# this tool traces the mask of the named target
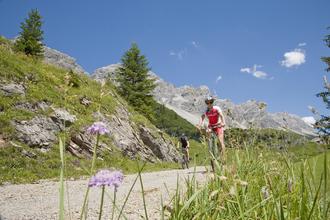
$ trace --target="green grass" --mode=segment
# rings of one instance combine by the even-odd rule
[[[330,191],[328,181],[325,181],[324,172],[326,172],[328,177],[330,173],[330,151],[326,152],[328,161],[324,161],[324,153],[313,157],[303,161],[292,160],[292,157],[285,151],[279,151],[268,149],[260,149],[253,147],[248,147],[244,149],[233,149],[228,152],[228,159],[226,165],[211,178],[206,185],[198,185],[194,179],[187,181],[187,189],[186,193],[175,196],[172,205],[173,209],[170,215],[170,219],[263,219],[328,219],[325,214],[329,215],[330,199],[329,198]],[[227,177],[226,181],[221,175]]]
[[[153,106],[152,105],[154,115],[152,120],[151,120],[154,125],[158,128],[163,130],[170,135],[173,136],[179,137],[183,133],[184,133],[190,138],[194,138],[192,139],[198,140],[199,138],[198,132],[194,126],[186,120],[181,117],[175,112],[174,111],[167,108],[165,106],[155,102]]]
[[[14,107],[15,103],[24,102],[36,103],[41,101],[45,101],[49,103],[54,107],[67,109],[70,113],[76,115],[78,120],[67,132],[73,132],[84,126],[91,124],[93,121],[92,114],[98,110],[100,105],[102,105],[101,112],[108,114],[112,114],[117,105],[116,101],[111,95],[101,96],[101,92],[105,93],[110,92],[115,93],[111,85],[107,84],[101,89],[101,85],[88,77],[88,75],[78,74],[50,65],[44,63],[19,53],[14,53],[8,49],[10,42],[2,44],[0,39],[0,80],[4,82],[10,82],[23,83],[27,89],[25,96],[6,97],[0,94],[1,106],[4,110],[0,117],[0,123],[7,126],[1,126],[1,133],[6,136],[11,136],[10,121],[14,119],[21,120],[31,118],[34,114],[25,112]],[[82,105],[79,100],[83,97],[87,98],[93,103],[87,107]],[[52,113],[50,112],[38,112],[46,115]]]
[[[61,166],[61,161],[59,155],[59,148],[54,146],[48,153],[42,153],[36,149],[32,149],[26,146],[21,148],[13,147],[8,147],[0,149],[0,185],[8,182],[17,184],[20,183],[32,183],[42,179],[52,179],[57,180]],[[136,161],[130,159],[130,158],[123,156],[121,152],[117,151],[118,152],[106,153],[108,155],[102,155],[102,160],[98,159],[96,162],[96,169],[107,168],[111,167],[122,170],[126,174],[136,173]],[[76,179],[82,176],[88,176],[89,172],[90,160],[86,159],[79,159],[67,153],[65,154],[66,162],[66,178],[72,178]],[[148,172],[171,169],[179,169],[179,165],[177,163],[163,162],[157,163],[147,163],[143,171]],[[37,158],[30,158],[23,155],[22,150],[34,153]]]

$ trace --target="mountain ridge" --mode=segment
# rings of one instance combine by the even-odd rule
[[[273,128],[281,130],[289,130],[299,134],[312,137],[316,136],[314,129],[300,117],[290,113],[284,112],[270,113],[266,111],[267,105],[265,102],[253,100],[249,100],[243,103],[236,104],[227,99],[217,99],[215,103],[221,107],[225,116],[228,127],[247,129],[248,128]],[[198,124],[200,116],[206,109],[204,102],[205,97],[212,95],[211,91],[205,84],[198,87],[194,87],[185,85],[177,88],[174,84],[167,82],[159,77],[156,73],[150,71],[149,73],[151,77],[155,78],[157,86],[155,89],[153,94],[156,100],[161,104],[174,111],[179,115],[193,124]],[[92,78],[101,81],[105,80],[107,78],[115,83],[115,70],[121,65],[118,63],[96,69],[91,75]]]

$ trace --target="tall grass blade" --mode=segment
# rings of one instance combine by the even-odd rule
[[[59,203],[60,201],[59,208],[59,218],[60,220],[64,220],[64,186],[64,148],[63,143],[61,138],[59,138],[59,145],[60,153],[61,163],[60,180],[60,194]]]
[[[126,197],[121,209],[117,219],[119,220],[121,216],[125,206],[132,191],[139,177],[139,176],[138,174],[134,181]],[[139,172],[143,170],[143,169],[146,164],[147,163],[144,163],[141,168],[140,170],[139,168]]]
[[[196,197],[205,189],[203,188],[202,188],[200,189],[191,196],[187,202],[185,202],[185,203],[182,208],[181,208],[179,213],[178,216],[180,220],[180,217],[183,211],[189,207],[192,201],[193,202],[195,198],[196,200]]]
[[[308,216],[308,220],[311,219],[314,209],[317,203],[317,201],[319,194],[322,184],[323,180],[323,176],[321,176],[320,182],[314,198],[312,207]]]
[[[281,196],[280,198],[280,202],[279,200],[280,204],[280,218],[281,220],[285,220],[284,211],[282,200]]]
[[[103,207],[104,199],[105,186],[103,186],[102,189],[101,200],[100,207],[99,218],[97,219],[101,220],[102,216]]]
[[[306,189],[305,180],[304,171],[305,165],[304,167],[306,160],[305,162],[301,164],[301,185],[302,183],[301,190],[301,194],[300,199],[301,197],[300,212],[300,216],[302,220],[304,220],[306,218],[307,214],[307,206]]]
[[[92,174],[93,176],[95,167],[97,155],[97,148],[99,144],[100,134],[97,134],[96,140],[96,144],[94,145],[93,152],[92,163],[91,167],[90,174],[91,176]],[[87,211],[86,206],[88,198],[89,192],[89,188],[88,186],[85,194],[83,206],[81,212],[80,219],[82,219],[82,217],[83,219],[85,208],[87,213]],[[86,214],[85,215],[86,217]]]
[[[164,206],[163,199],[161,195],[161,220],[162,220],[166,219],[164,217],[164,210],[165,212]]]
[[[137,164],[139,171],[138,173],[140,181],[141,188],[142,194],[143,203],[144,207],[145,214],[145,218],[148,220],[148,217],[146,203],[145,199],[144,190],[143,183],[141,173],[142,170],[140,170],[138,161]]]
[[[328,219],[327,217],[328,213],[327,200],[327,181],[328,183],[327,174],[327,153],[325,150],[324,155],[324,183],[323,200],[323,218],[324,220]]]
[[[114,195],[113,204],[112,215],[111,220],[115,219],[114,218],[114,214],[116,205],[116,191],[117,191],[115,187],[114,189]]]

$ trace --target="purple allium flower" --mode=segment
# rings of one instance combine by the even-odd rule
[[[100,170],[100,171],[95,174],[97,175],[92,176],[88,184],[89,187],[91,187],[98,186],[96,187],[103,186],[113,186],[116,190],[122,182],[123,180],[123,174],[119,171],[104,170]]]
[[[109,131],[106,127],[106,125],[102,122],[94,122],[96,123],[92,123],[94,124],[90,126],[87,130],[87,132],[94,135],[94,134],[98,134],[103,135],[107,133],[109,133]]]

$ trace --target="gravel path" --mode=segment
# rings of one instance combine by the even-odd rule
[[[14,220],[31,219],[35,220],[58,219],[59,189],[59,183],[54,181],[41,181],[40,183],[34,184],[6,185],[0,187],[0,220]],[[142,176],[149,219],[160,219],[161,197],[165,200],[164,204],[168,204],[175,193],[177,184],[177,179],[179,176],[179,181],[180,189],[184,189],[185,179],[194,175],[194,168],[183,170],[173,170],[147,173],[143,173]],[[66,219],[79,219],[80,211],[82,206],[87,184],[87,180],[67,181],[69,196],[69,201],[66,197]],[[124,210],[124,214],[127,219],[144,219],[144,210],[140,182],[137,181],[126,205]],[[88,219],[97,219],[98,217],[101,193],[101,188],[91,188],[89,195],[88,214]],[[117,197],[117,204],[120,209],[137,175],[134,175],[125,175],[123,184],[118,188]],[[110,219],[111,215],[112,205],[111,198],[113,198],[113,189],[108,189],[105,198],[102,219]],[[205,170],[205,167],[196,167],[195,177],[198,182],[202,183],[206,181],[209,175]]]

